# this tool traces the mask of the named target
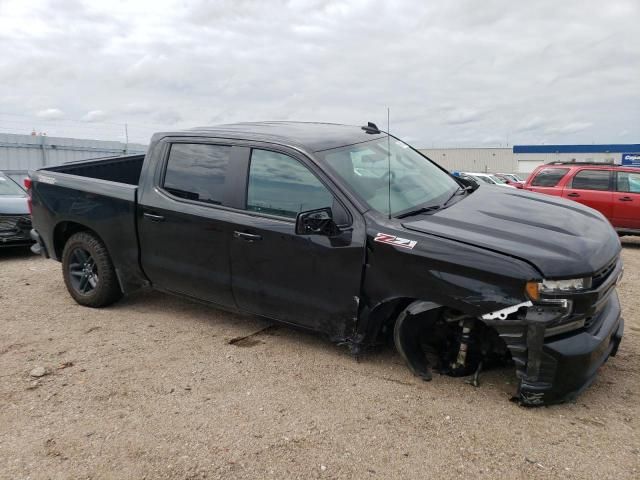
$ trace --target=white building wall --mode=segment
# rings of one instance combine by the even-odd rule
[[[484,172],[495,173],[520,173],[524,178],[537,167],[543,164],[560,161],[593,162],[607,162],[619,164],[621,160],[621,153],[598,153],[513,153],[513,148],[432,148],[430,149],[419,149],[423,154],[450,171]]]
[[[452,170],[472,172],[490,172],[494,173],[499,172],[509,173],[518,171],[518,166],[511,148],[465,148],[435,149],[420,149],[420,152],[448,170]]]
[[[6,169],[27,170],[56,165],[67,162],[93,158],[121,155],[128,153],[132,154],[145,153],[147,146],[138,144],[125,144],[121,142],[80,139],[29,135],[5,134],[0,134],[0,169]]]

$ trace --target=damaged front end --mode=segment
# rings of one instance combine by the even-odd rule
[[[611,356],[615,356],[622,337],[624,324],[615,287],[622,275],[622,261],[618,257],[602,269],[576,288],[565,288],[571,281],[541,282],[537,291],[527,288],[531,300],[476,317],[460,314],[427,302],[416,302],[408,307],[397,320],[394,332],[395,345],[413,372],[426,380],[431,379],[431,368],[452,376],[474,375],[472,383],[476,384],[481,369],[512,359],[519,380],[516,400],[524,406],[546,405],[571,400],[591,384],[600,366]]]
[[[555,288],[554,282],[549,282],[552,288],[541,288],[537,297],[529,304],[518,306],[517,311],[499,315],[495,312],[481,316],[484,322],[494,327],[509,349],[516,366],[516,372],[519,379],[518,398],[521,404],[529,406],[557,403],[573,399],[591,384],[600,366],[611,356],[615,356],[623,334],[624,325],[617,293],[615,288],[622,276],[623,269],[621,260],[617,257],[589,279],[582,288],[567,289]]]

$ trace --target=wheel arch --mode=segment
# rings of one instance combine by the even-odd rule
[[[85,231],[92,234],[104,244],[103,239],[92,229],[80,223],[72,221],[60,221],[55,227],[53,233],[53,242],[55,258],[60,261],[62,260],[62,254],[65,246],[69,238],[76,233]]]
[[[395,320],[393,327],[393,339],[395,347],[409,369],[417,376],[425,380],[431,380],[431,369],[422,349],[419,341],[421,329],[428,325],[431,320],[435,320],[440,314],[441,310],[446,307],[434,302],[421,300],[415,300],[402,310]]]
[[[393,329],[396,321],[403,311],[413,305],[414,311],[420,305],[426,306],[429,303],[434,303],[429,301],[407,296],[395,297],[386,299],[373,306],[367,313],[367,330],[365,342],[369,344],[383,343],[385,339],[393,334]]]

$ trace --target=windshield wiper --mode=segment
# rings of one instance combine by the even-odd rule
[[[395,218],[401,219],[407,217],[429,212],[441,209],[443,205],[433,205],[435,206],[421,207],[398,215],[397,214]]]
[[[396,218],[400,219],[425,213],[432,212],[445,208],[447,205],[453,198],[461,193],[466,193],[473,187],[458,187],[453,193],[446,201],[441,204],[437,205],[422,207],[402,213],[396,216]]]

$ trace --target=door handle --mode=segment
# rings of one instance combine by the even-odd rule
[[[632,201],[632,198],[627,196],[626,196],[619,198],[619,201],[626,201],[624,202]]]
[[[152,221],[159,222],[164,221],[165,217],[161,215],[154,214],[146,212],[143,213],[144,216]]]
[[[246,233],[247,232],[234,231],[234,238],[241,239],[246,241],[251,242],[262,240],[262,236],[261,235]]]
[[[580,197],[580,194],[573,192],[566,195],[569,197]]]

